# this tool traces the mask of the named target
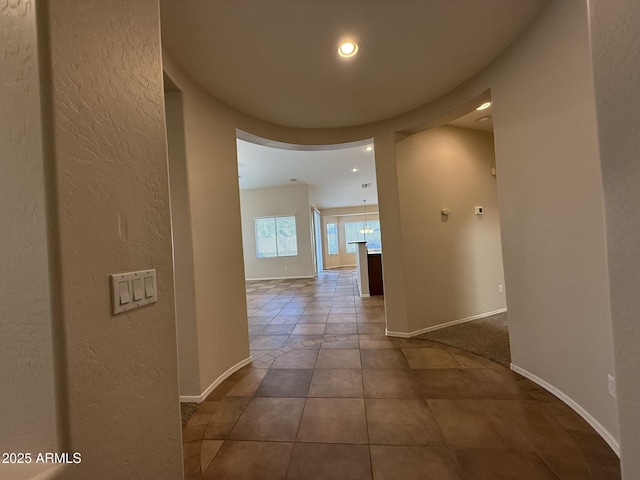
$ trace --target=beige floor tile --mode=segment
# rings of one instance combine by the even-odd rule
[[[357,349],[359,344],[358,340],[341,340],[337,341],[329,342],[321,344],[321,350],[328,349]]]
[[[310,397],[340,397],[363,398],[363,386],[361,370],[351,369],[344,370],[340,369],[327,370],[321,369],[317,369],[314,373],[308,395]]]
[[[223,440],[203,440],[201,445],[200,460],[200,466],[201,472],[205,472],[209,466],[215,456],[223,444]]]
[[[361,364],[360,359],[359,350],[355,349],[347,350],[323,350],[321,349],[319,353],[316,368],[337,369],[361,369]]]
[[[363,369],[362,372],[365,398],[422,398],[414,387],[412,376],[409,370],[375,369],[376,370]]]
[[[356,315],[341,315],[329,314],[328,317],[327,323],[355,323],[356,321]]]
[[[451,448],[462,449],[476,448],[532,450],[531,446],[512,424],[507,416],[498,411],[495,400],[428,400],[428,404],[441,430],[446,442]]]
[[[382,340],[360,340],[360,349],[400,349],[396,341],[392,339],[384,339]]]
[[[200,426],[207,425],[212,415],[211,413],[205,413],[195,412],[191,417],[185,427],[195,427]]]
[[[277,442],[259,442],[225,441],[203,476],[203,480],[281,480],[285,478],[286,473],[293,448],[293,443]]]
[[[255,369],[238,381],[233,388],[229,391],[228,396],[240,396],[245,397],[252,396],[266,374],[266,370]]]
[[[239,417],[249,401],[249,397],[226,397],[221,402],[217,409],[212,415],[204,434],[204,439],[225,439],[228,435]]]
[[[416,389],[426,398],[473,399],[489,398],[489,396],[465,369],[422,369],[412,371]]]
[[[229,435],[229,439],[238,440],[283,441],[294,441],[296,436],[305,401],[305,398],[284,398],[259,397],[251,399]]]
[[[360,351],[362,367],[364,369],[407,369],[408,365],[402,352],[397,349],[364,349]]]
[[[325,330],[325,335],[343,335],[358,334],[358,325],[354,322],[349,323],[327,323]]]
[[[367,444],[368,440],[364,400],[349,398],[308,398],[304,410],[297,437],[297,442]]]
[[[426,403],[423,399],[367,399],[366,403],[369,437],[370,444],[387,445],[405,445],[444,446],[444,440],[437,424]]]
[[[258,350],[277,349],[282,347],[285,343],[289,337],[286,335],[258,335],[250,344],[250,348],[253,350]]]
[[[558,478],[547,464],[534,452],[511,450],[476,449],[472,450],[454,450],[454,455],[461,471],[468,478],[476,480],[515,479],[558,480]]]
[[[448,448],[438,447],[396,446],[384,446],[370,445],[374,479],[379,480],[462,480],[456,463]]]
[[[320,334],[324,334],[325,328],[325,323],[316,323],[302,324],[298,323],[295,327],[292,332],[292,334],[297,335],[307,335]]]
[[[358,334],[384,334],[386,326],[384,323],[367,323],[357,322]]]
[[[256,396],[275,397],[306,397],[311,381],[313,371],[305,369],[270,369],[265,376],[255,393]]]
[[[318,352],[317,350],[295,350],[278,357],[273,363],[272,368],[277,369],[311,369],[315,368]]]
[[[350,480],[371,480],[371,471],[369,449],[366,445],[348,445],[314,444],[297,443],[294,448],[286,480],[327,480],[331,479]]]
[[[411,369],[443,368],[459,368],[458,364],[452,356],[447,352],[437,348],[414,348],[410,349],[403,349],[404,354]]]

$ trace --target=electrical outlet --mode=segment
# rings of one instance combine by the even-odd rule
[[[504,286],[501,284],[499,284],[498,287],[498,291],[500,294],[504,293]]]
[[[616,389],[615,378],[610,374],[608,374],[608,387],[609,393],[612,397],[616,398]]]

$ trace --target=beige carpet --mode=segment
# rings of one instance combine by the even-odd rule
[[[509,340],[507,314],[503,313],[449,327],[423,334],[417,337],[457,347],[492,360],[509,368],[511,362]]]

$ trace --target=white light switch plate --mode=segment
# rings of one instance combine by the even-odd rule
[[[155,268],[154,269],[115,274],[110,275],[111,290],[112,298],[112,312],[114,315],[146,305],[157,302],[157,295],[156,272]]]

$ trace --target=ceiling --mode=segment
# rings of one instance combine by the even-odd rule
[[[539,11],[545,0],[198,0],[161,0],[162,42],[169,53],[194,80],[218,99],[253,116],[276,124],[307,128],[340,127],[368,123],[398,115],[439,97],[477,73],[508,47]],[[356,40],[360,47],[358,55],[345,61],[336,54],[338,43],[347,37]]]
[[[542,7],[546,0],[227,0],[160,0],[163,46],[191,77],[214,96],[235,108],[272,123],[296,127],[340,127],[373,122],[406,112],[442,95],[478,72],[508,47]],[[281,144],[251,137],[240,132],[237,146],[240,189],[307,184],[316,207],[321,209],[377,203],[374,152],[364,150],[371,140],[326,149]],[[492,120],[479,123],[478,118],[492,114],[490,109],[482,112],[473,111],[447,124],[492,132]],[[357,57],[346,60],[337,55],[337,45],[345,38],[356,40],[360,48]],[[364,190],[361,184],[372,184]]]
[[[375,171],[375,154],[373,149],[366,150],[374,145],[371,139],[349,144],[319,147],[315,146],[289,145],[260,138],[238,130],[237,148],[239,183],[240,189],[260,188],[304,184],[309,185],[310,195],[316,207],[322,209],[362,205],[365,199],[370,206],[378,204]],[[446,125],[493,132],[492,107],[481,111],[474,110],[448,123]],[[479,122],[482,117],[487,119]],[[361,188],[364,183],[367,187]]]
[[[489,132],[493,132],[493,124],[492,107],[481,111],[473,110],[466,114],[454,120],[448,122],[447,125],[476,130],[480,130]]]
[[[373,146],[373,142],[357,142],[344,146],[337,146],[330,150],[310,150],[290,149],[286,144],[279,148],[261,145],[238,139],[237,144],[239,183],[241,189],[281,186],[303,184],[309,185],[310,196],[317,208],[321,209],[351,206],[362,206],[365,199],[369,205],[377,204],[374,150],[367,151],[367,146]],[[368,188],[362,188],[362,184],[369,184]]]

